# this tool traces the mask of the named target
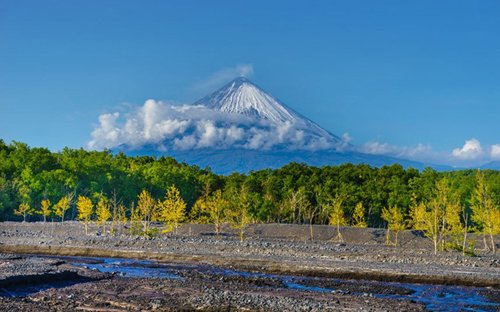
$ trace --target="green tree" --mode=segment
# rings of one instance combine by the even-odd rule
[[[310,202],[307,197],[305,187],[300,187],[296,190],[291,190],[288,194],[283,200],[281,204],[282,208],[282,214],[285,215],[285,219],[292,223],[300,223],[307,219],[308,217],[311,222],[313,219],[315,214],[314,207],[312,207]]]
[[[22,173],[22,177],[19,183],[18,192],[21,202],[21,203],[16,210],[15,209],[13,214],[18,215],[23,217],[23,222],[26,222],[27,217],[33,214],[34,211],[30,204],[32,200],[32,190],[29,186],[27,180],[31,178],[31,171],[26,169]],[[29,178],[26,177],[28,174]]]
[[[310,240],[312,241],[314,240],[313,223],[318,216],[321,207],[318,205],[313,205],[307,196],[307,192],[305,187],[300,187],[298,191],[298,201],[297,203],[301,214],[305,224],[306,221],[309,227]]]
[[[110,201],[111,211],[111,233],[114,235],[116,232],[116,224],[119,222],[126,222],[127,220],[126,215],[126,211],[125,207],[122,203],[120,199],[118,201],[116,189],[113,190],[113,195]]]

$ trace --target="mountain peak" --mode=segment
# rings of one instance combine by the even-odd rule
[[[248,83],[254,85],[249,79],[244,76],[240,76],[236,78],[231,81],[230,84],[233,83],[237,85],[242,85],[240,84]]]
[[[288,124],[288,127],[292,126],[298,129],[302,129],[305,136],[309,138],[314,138],[322,140],[326,145],[331,146],[341,144],[342,140],[282,103],[276,98],[268,93],[245,77],[241,76],[234,79],[222,87],[218,90],[194,103],[196,105],[201,105],[214,110],[226,113],[237,114],[252,118],[259,122],[269,122],[279,127]]]
[[[253,83],[247,78],[242,76],[236,78],[228,83],[218,90],[194,103],[197,105],[203,105],[209,108],[229,113],[239,114],[258,119],[268,120],[275,123],[295,122],[298,118],[297,114],[292,110],[288,108],[277,99]]]

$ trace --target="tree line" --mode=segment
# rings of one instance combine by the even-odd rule
[[[436,251],[453,248],[465,251],[468,247],[467,233],[474,231],[483,233],[485,249],[495,250],[494,235],[499,234],[500,206],[500,171],[461,170],[449,172],[438,172],[430,168],[421,171],[396,165],[375,168],[364,164],[316,167],[295,163],[276,169],[253,171],[247,174],[235,173],[225,176],[215,174],[210,169],[187,165],[169,157],[127,156],[122,153],[114,154],[109,151],[90,151],[66,148],[56,154],[44,148],[31,148],[24,143],[14,142],[7,144],[0,140],[0,217],[4,220],[81,220],[86,224],[93,220],[105,224],[107,220],[131,222],[137,232],[147,233],[153,220],[165,223],[164,231],[174,231],[181,222],[211,222],[218,233],[222,224],[228,222],[243,235],[246,224],[253,222],[309,224],[311,238],[314,238],[312,224],[331,224],[337,227],[336,239],[342,240],[341,226],[376,227],[387,227],[387,243],[398,245],[398,233],[407,228],[422,230],[433,243]]]

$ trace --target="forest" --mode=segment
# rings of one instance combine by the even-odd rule
[[[396,165],[375,168],[367,165],[346,164],[338,166],[313,167],[305,164],[291,163],[281,168],[252,171],[247,174],[235,173],[226,176],[214,174],[209,168],[201,168],[176,161],[171,157],[127,156],[122,153],[114,154],[110,151],[93,151],[65,148],[59,152],[52,152],[45,148],[31,148],[26,144],[14,141],[8,144],[0,139],[0,216],[2,220],[48,221],[74,220],[82,216],[80,207],[85,207],[85,200],[89,209],[85,220],[99,219],[99,208],[114,207],[113,214],[120,213],[122,219],[145,218],[149,221],[175,220],[175,226],[180,222],[208,222],[218,224],[233,219],[240,223],[281,223],[349,225],[365,227],[387,227],[397,234],[401,228],[427,229],[426,233],[432,237],[433,227],[451,231],[477,231],[492,235],[498,234],[500,215],[500,171],[459,170],[447,172],[438,172],[430,168],[421,171]],[[181,202],[178,206],[177,217],[156,211],[162,207],[166,209]],[[439,225],[426,224],[426,214],[441,215]],[[150,211],[139,216],[146,200]]]

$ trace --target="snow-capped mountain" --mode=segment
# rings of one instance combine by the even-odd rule
[[[295,122],[301,118],[297,114],[280,102],[280,101],[257,86],[248,79],[244,77],[238,77],[218,90],[194,103],[196,105],[200,105],[223,112],[239,114],[254,118],[268,120],[276,123]]]
[[[211,94],[195,102],[194,105],[201,105],[225,113],[242,115],[256,120],[260,122],[268,122],[277,126],[284,125],[288,125],[293,126],[311,139],[319,139],[322,141],[324,148],[340,147],[343,143],[341,139],[322,128],[315,123],[291,109],[245,77],[238,77]]]
[[[132,155],[172,156],[178,160],[204,167],[209,166],[217,173],[245,172],[267,168],[276,168],[293,161],[317,166],[342,164],[347,162],[367,164],[377,166],[399,163],[406,167],[413,167],[422,169],[427,165],[383,155],[372,155],[358,152],[356,148],[285,105],[276,98],[244,77],[238,77],[218,90],[192,104],[179,107],[166,106],[160,102],[148,100],[136,114],[117,127],[118,114],[106,115],[103,121],[112,120],[107,124],[103,124],[96,135],[112,140],[116,150],[124,151]]]

